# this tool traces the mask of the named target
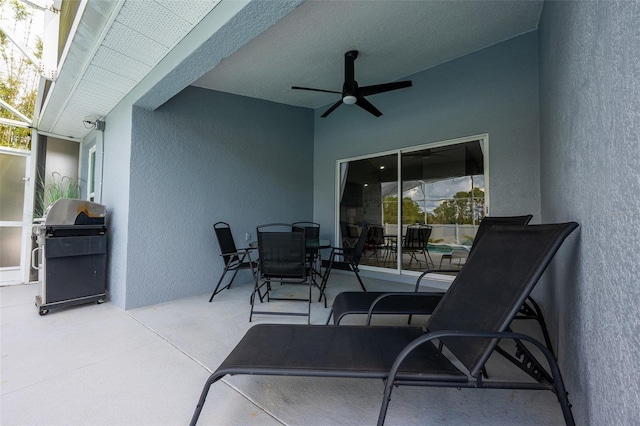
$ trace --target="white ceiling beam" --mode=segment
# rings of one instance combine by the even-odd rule
[[[21,121],[4,118],[0,118],[0,124],[7,125],[15,127],[27,128],[31,128],[31,125],[27,123]]]
[[[0,106],[1,106],[8,110],[30,125],[32,125],[32,120],[23,114],[14,107],[8,103],[1,99],[0,100]]]
[[[76,142],[81,142],[82,140],[81,138],[73,137],[75,136],[62,135],[50,132],[42,131],[35,129],[34,129],[37,134],[49,137]]]
[[[6,28],[2,22],[0,22],[0,31],[2,31],[18,48],[32,63],[34,67],[40,71],[40,60],[25,46],[13,35],[11,31]]]

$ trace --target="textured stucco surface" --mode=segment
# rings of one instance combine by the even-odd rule
[[[130,211],[128,228],[126,309],[202,294],[211,291],[223,268],[212,224],[223,220],[231,225],[238,246],[244,243],[244,234],[249,231],[255,240],[255,227],[260,224],[275,222],[291,222],[312,219],[313,179],[313,110],[257,100],[193,87],[189,87],[154,112],[134,107],[132,136]],[[236,280],[243,283],[243,277],[239,275]]]
[[[366,154],[478,134],[489,133],[490,198],[492,215],[533,214],[535,223],[540,221],[539,165],[537,32],[531,32],[488,48],[411,76],[413,88],[372,96],[370,100],[383,112],[383,116],[376,118],[357,108],[342,106],[328,118],[319,118],[325,108],[316,109],[314,217],[327,229],[332,229],[335,215],[334,189],[336,160]]]
[[[131,138],[131,128],[132,112],[131,107],[122,107],[114,110],[108,116],[103,139],[104,150],[103,173],[102,204],[106,205],[109,231],[108,245],[109,249],[108,254],[107,290],[111,301],[121,308],[125,307],[127,278],[126,276],[128,231],[129,198]]]
[[[553,265],[555,288],[548,288],[558,316],[549,318],[559,334],[559,354],[577,422],[584,425],[625,425],[640,424],[640,389],[636,373],[640,360],[640,323],[638,319],[640,300],[639,260],[640,246],[640,197],[640,62],[640,1],[603,1],[599,2],[545,2],[540,24],[540,99],[542,216],[545,221],[575,220],[581,224],[580,239],[574,238]]]

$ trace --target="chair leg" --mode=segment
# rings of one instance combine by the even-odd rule
[[[211,385],[223,377],[225,375],[216,375],[215,373],[210,376],[205,384],[200,396],[199,400],[191,420],[190,422],[190,426],[195,426],[201,413],[203,407],[210,389]]]
[[[530,295],[525,302],[523,306],[523,310],[529,310],[535,312],[533,316],[538,322],[541,328],[545,342],[547,347],[554,356],[555,355],[551,341],[546,324],[544,317],[541,310],[539,306]],[[530,302],[531,306],[528,306]]]
[[[425,249],[425,255],[426,253],[425,259],[426,261],[428,256],[427,267],[429,263],[428,262],[430,261],[432,266],[435,267],[435,263],[434,263],[432,258],[431,257],[429,252],[428,249]]]
[[[311,309],[312,293],[313,281],[310,275],[307,279],[309,281],[309,285],[308,302],[307,300],[308,308],[307,316],[308,318],[308,324],[310,324],[310,315]],[[321,292],[321,296],[322,298],[322,294]]]
[[[377,422],[377,426],[383,426],[385,421],[386,415],[391,397],[391,395],[393,388],[393,384],[394,378],[388,377],[385,382],[385,388],[383,396],[383,400],[381,406],[379,416]]]
[[[333,307],[331,307],[329,315],[326,321],[325,325],[329,325],[331,318],[333,314]]]
[[[270,285],[270,281],[266,281],[266,283],[260,284],[259,279],[256,279],[255,283],[254,290],[251,295],[250,300],[250,313],[249,322],[251,322],[254,309],[255,299],[256,292],[258,295],[262,304],[263,300],[263,297],[261,293],[260,294],[260,289],[262,285],[266,285],[267,287],[266,294],[267,300],[269,297]]]
[[[325,272],[320,285],[320,289],[322,294],[324,294],[329,277],[332,269],[333,263],[334,257],[335,259],[335,255],[332,251],[332,253],[329,258],[328,262],[328,266],[325,268]]]
[[[225,267],[217,284],[209,300],[211,303],[215,295],[219,292],[218,290],[228,270],[226,267]],[[229,283],[229,287],[230,285],[232,283]]]
[[[358,272],[359,272],[357,266],[356,267],[352,266],[352,269],[356,276],[363,291],[364,292],[366,292],[367,291],[364,285]]]

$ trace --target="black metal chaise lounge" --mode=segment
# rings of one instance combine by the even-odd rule
[[[326,324],[333,318],[334,325],[338,325],[345,316],[355,314],[366,314],[367,316],[365,324],[369,325],[374,314],[386,314],[397,315],[408,314],[411,321],[411,315],[430,315],[443,297],[444,292],[419,292],[420,282],[430,274],[446,272],[459,272],[455,269],[431,269],[425,271],[417,278],[414,292],[369,292],[365,293],[353,291],[341,292],[334,299]],[[535,320],[539,323],[547,348],[554,352],[542,311],[535,300],[530,295],[522,306],[516,319],[526,319]],[[532,218],[532,214],[523,216],[485,217],[481,222],[469,252],[472,253],[478,242],[487,229],[495,225],[527,225]]]
[[[557,395],[567,426],[575,424],[556,358],[543,344],[526,335],[510,332],[509,325],[565,239],[579,224],[571,222],[564,224],[521,226],[494,226],[488,230],[430,317],[425,333],[421,327],[405,326],[335,326],[315,325],[265,324],[253,326],[206,382],[191,421],[192,426],[196,424],[211,385],[226,375],[262,375],[381,379],[386,382],[377,425],[384,424],[393,386],[406,385],[438,387],[524,389],[551,390]],[[481,372],[500,341],[527,342],[535,346],[546,359],[550,373],[540,374],[541,365],[532,359],[523,360],[521,368],[535,379],[497,382],[483,379]],[[448,356],[456,357],[467,372],[457,368]],[[434,342],[436,338],[449,352],[442,352]]]
[[[417,279],[415,288],[413,292],[385,292],[379,291],[366,293],[353,291],[341,292],[335,298],[326,323],[328,324],[333,316],[333,324],[338,326],[340,322],[346,315],[357,314],[368,314],[367,321],[368,325],[373,314],[408,314],[427,315],[431,314],[443,296],[445,292],[420,292],[419,288],[422,281],[428,274],[447,272],[459,272],[459,270],[439,269],[430,269],[423,272]],[[532,218],[532,214],[522,216],[496,217],[484,217],[479,226],[476,236],[470,249],[469,254],[473,252],[479,240],[490,227],[496,225],[527,225]],[[542,319],[538,306],[531,300],[526,306],[526,313],[532,318],[539,312]]]

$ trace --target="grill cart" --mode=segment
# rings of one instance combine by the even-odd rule
[[[106,295],[107,228],[105,223],[106,207],[100,204],[76,199],[60,199],[48,208],[44,216],[33,227],[37,247],[32,251],[32,267],[38,270],[39,292],[35,302],[41,316],[47,314],[50,309],[94,302],[103,303]]]

